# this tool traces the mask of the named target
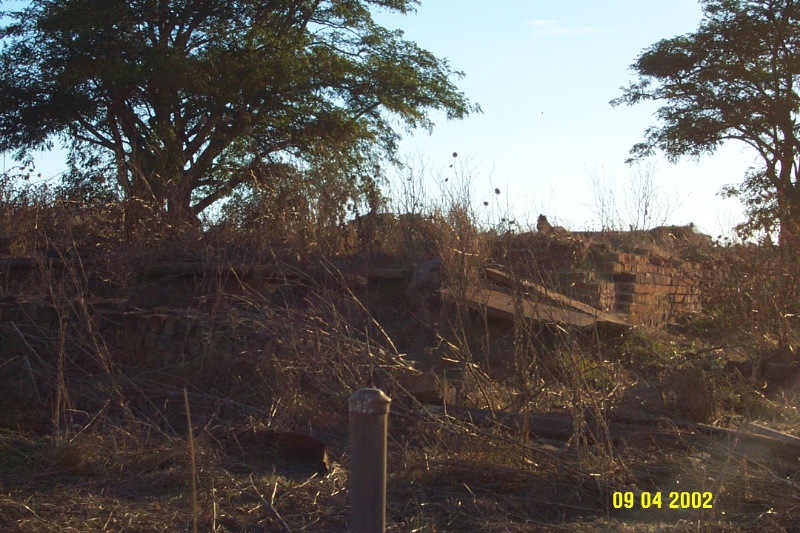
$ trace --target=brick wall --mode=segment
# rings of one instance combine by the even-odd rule
[[[612,311],[625,315],[631,323],[658,326],[674,321],[680,316],[701,311],[701,290],[700,285],[702,270],[700,264],[627,253],[607,253],[600,257],[593,271],[568,273],[563,279],[570,295],[604,311]]]
[[[134,309],[125,300],[109,299],[92,299],[86,302],[86,309],[91,319],[92,332],[86,330],[86,320],[62,320],[67,327],[66,332],[72,342],[85,345],[90,335],[98,335],[112,359],[118,364],[147,368],[164,366],[165,362],[175,364],[214,355],[239,353],[247,349],[241,331],[236,331],[234,325],[224,320],[215,321],[211,316],[187,310],[150,310]],[[31,350],[52,349],[57,341],[59,332],[59,323],[66,313],[73,314],[77,302],[71,302],[59,308],[39,300],[26,301],[8,297],[0,302],[0,344],[6,354],[30,355]]]

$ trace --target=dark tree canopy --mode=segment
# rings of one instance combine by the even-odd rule
[[[372,21],[371,8],[407,13],[418,3],[412,0],[32,0],[25,9],[3,14],[11,21],[0,32],[4,45],[0,57],[0,151],[14,151],[19,158],[59,141],[70,148],[72,160],[111,170],[125,196],[166,204],[170,213],[193,217],[247,181],[268,179],[272,169],[287,165],[313,165],[316,159],[340,159],[355,170],[394,153],[401,128],[431,128],[430,111],[443,111],[448,118],[461,118],[479,108],[466,99],[451,80],[461,76],[444,61]]]
[[[800,148],[798,129],[800,57],[800,2],[793,0],[703,0],[701,4],[704,15],[696,32],[659,41],[643,52],[631,67],[639,75],[611,105],[630,104],[650,100],[663,102],[656,114],[662,124],[645,130],[645,140],[631,148],[632,159],[648,156],[660,150],[673,162],[682,156],[698,156],[712,153],[727,140],[739,140],[755,149],[763,166],[750,169],[741,185],[726,190],[743,197],[750,218],[744,229],[764,229],[770,233],[778,222],[782,244],[800,236],[800,189],[798,183]]]

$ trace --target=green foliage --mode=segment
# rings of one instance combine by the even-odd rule
[[[478,110],[451,81],[463,75],[404,37],[400,30],[390,31],[373,23],[371,8],[409,13],[417,2],[413,0],[292,0],[246,1],[112,0],[33,0],[25,9],[4,14],[11,22],[0,30],[6,46],[0,53],[0,149],[24,157],[33,149],[50,148],[57,139],[70,148],[73,158],[93,163],[87,178],[111,173],[124,196],[166,205],[171,213],[194,216],[241,186],[276,178],[269,170],[278,162],[308,171],[322,159],[337,159],[358,174],[382,157],[393,156],[399,136],[397,126],[431,129],[430,111],[440,110],[453,120]]]
[[[751,169],[739,187],[728,188],[726,194],[739,192],[751,218],[742,230],[764,229],[769,232],[776,221],[780,224],[782,242],[793,235],[800,235],[800,190],[798,184],[800,149],[797,119],[800,97],[796,86],[800,52],[800,5],[791,0],[705,0],[701,2],[704,15],[697,32],[659,41],[643,52],[632,66],[639,80],[629,84],[611,105],[634,104],[649,100],[663,102],[657,113],[662,125],[645,130],[645,140],[631,149],[632,159],[642,158],[661,150],[672,161],[684,156],[698,157],[715,151],[726,140],[739,140],[755,149],[764,167]]]

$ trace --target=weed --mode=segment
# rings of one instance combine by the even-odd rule
[[[574,234],[544,236],[528,232],[500,207],[504,192],[494,195],[492,210],[473,210],[470,169],[456,160],[452,171],[438,177],[439,195],[428,194],[423,178],[410,168],[396,197],[382,197],[376,179],[309,181],[278,167],[249,196],[237,195],[204,228],[169,224],[158,210],[143,203],[66,201],[46,187],[31,187],[9,179],[0,182],[1,253],[29,268],[4,271],[0,329],[0,528],[19,531],[94,530],[187,530],[194,521],[200,530],[345,530],[347,510],[347,398],[360,387],[377,386],[391,392],[388,512],[390,531],[532,530],[536,528],[664,530],[663,519],[653,514],[623,512],[612,505],[614,491],[712,490],[717,514],[671,514],[669,528],[686,519],[702,530],[744,530],[769,521],[790,529],[800,508],[791,471],[779,462],[745,460],[662,420],[621,435],[614,412],[630,389],[659,387],[665,377],[685,370],[710,381],[716,399],[714,424],[735,428],[751,420],[796,433],[798,421],[791,390],[768,392],[757,380],[724,371],[733,343],[749,357],[754,347],[796,342],[798,259],[764,246],[704,247],[696,256],[710,260],[704,312],[667,331],[638,326],[622,334],[533,320],[523,312],[523,279],[567,295],[573,282],[553,273],[565,264],[591,271],[610,250],[623,246],[658,256],[675,236],[644,232],[627,244],[609,233],[595,249]],[[290,467],[243,437],[276,430],[310,433],[327,443],[328,475],[311,475]],[[501,264],[512,278],[513,320],[497,320],[473,301],[483,265]],[[451,391],[437,406],[422,405],[406,385],[412,378],[432,374]],[[408,292],[408,276],[418,264],[437,258],[436,281]],[[686,238],[676,254],[702,248]],[[650,398],[665,402],[661,389]]]

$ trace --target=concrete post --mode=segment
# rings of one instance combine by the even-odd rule
[[[379,389],[361,389],[349,398],[349,410],[351,445],[350,498],[351,504],[349,531],[353,533],[381,533],[385,532],[386,468],[387,425],[391,399]]]

